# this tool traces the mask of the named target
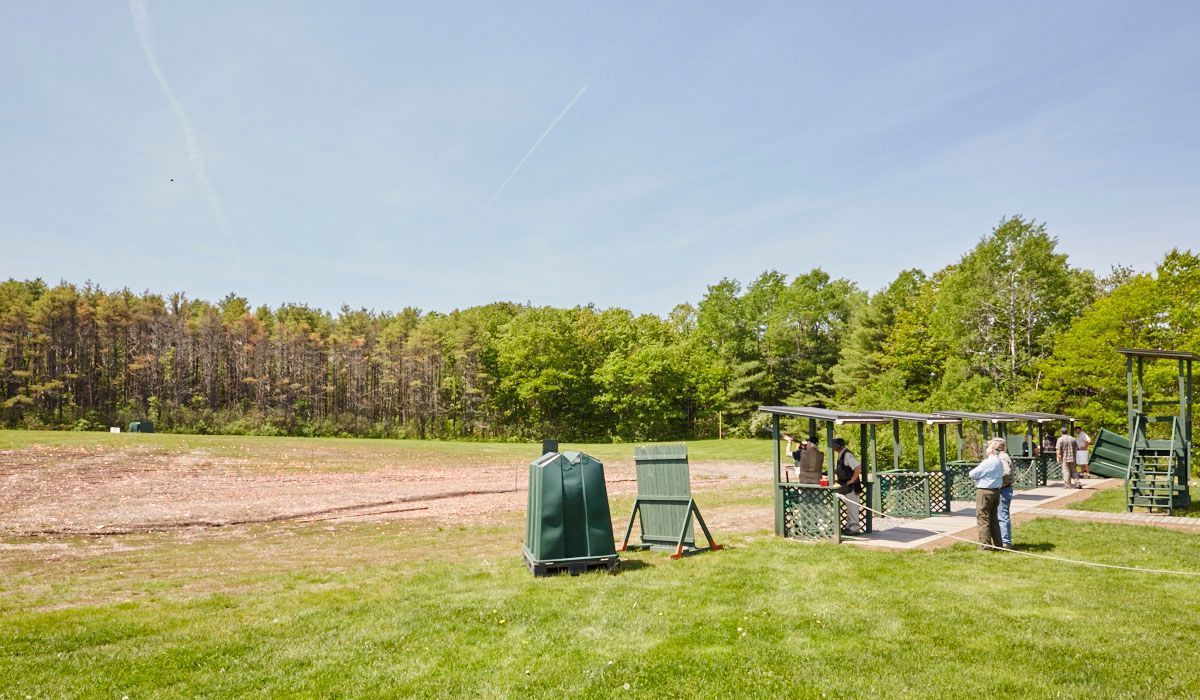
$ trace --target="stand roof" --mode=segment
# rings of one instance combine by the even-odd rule
[[[764,412],[775,415],[798,417],[832,422],[839,425],[844,424],[886,424],[890,419],[884,417],[863,412],[859,413],[812,407],[772,406],[760,406],[758,410]]]
[[[974,420],[985,421],[993,423],[1009,422],[1013,419],[1007,415],[998,413],[980,413],[957,411],[939,411],[936,415],[946,416],[966,420]]]
[[[1117,352],[1130,357],[1138,357],[1156,359],[1171,359],[1193,361],[1200,360],[1200,356],[1195,353],[1187,351],[1156,349],[1124,348],[1118,348]]]
[[[899,420],[917,422],[923,423],[929,425],[950,425],[962,423],[962,418],[945,414],[933,414],[899,411],[867,411],[863,413],[871,415],[878,415],[893,420]]]
[[[1075,421],[1073,417],[1060,414],[1056,414],[1041,412],[1026,412],[1024,413],[1006,413],[1002,415],[1012,416],[1014,420],[1031,420],[1039,423],[1057,421]]]
[[[1001,423],[1008,423],[1022,421],[1031,421],[1041,423],[1056,421],[1075,421],[1073,417],[1064,415],[1041,412],[1018,413],[1014,412],[1000,412],[978,413],[954,411],[938,412],[938,415],[950,416],[967,420],[976,420],[990,422],[994,424]]]

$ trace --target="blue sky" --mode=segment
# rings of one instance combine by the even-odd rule
[[[147,0],[152,52],[190,126],[196,153],[190,154],[183,124],[151,68],[128,3],[120,2],[12,3],[0,33],[0,277],[63,279],[217,299],[232,290],[257,303],[447,310],[501,299],[564,306],[593,303],[661,314],[724,276],[748,281],[767,268],[796,273],[817,266],[876,290],[908,266],[933,270],[956,260],[1004,215],[1018,213],[1045,222],[1075,264],[1104,272],[1117,262],[1148,270],[1170,247],[1200,247],[1200,3],[1179,3],[628,3],[161,2]]]

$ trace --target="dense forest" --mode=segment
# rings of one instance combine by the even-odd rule
[[[795,277],[768,271],[746,286],[728,278],[715,283],[696,304],[681,304],[665,317],[587,306],[563,309],[500,302],[441,314],[407,307],[392,314],[343,307],[336,315],[300,304],[252,308],[247,299],[231,294],[214,304],[175,293],[168,296],[36,280],[0,282],[0,425],[98,430],[139,418],[152,419],[160,431],[508,439],[550,436],[571,440],[642,440],[761,434],[766,424],[756,405],[786,403],[845,408],[1044,410],[1069,412],[1091,425],[1121,426],[1124,419],[1124,364],[1112,349],[1123,344],[1200,350],[1200,258],[1188,251],[1167,251],[1156,271],[1141,275],[1119,265],[1102,275],[1072,266],[1043,225],[1016,216],[1004,220],[956,263],[934,273],[907,269],[875,294],[818,269]],[[1174,368],[1157,368],[1152,381],[1173,379]]]

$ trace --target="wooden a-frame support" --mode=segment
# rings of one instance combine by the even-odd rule
[[[632,549],[647,549],[654,545],[647,543],[629,545],[635,520],[643,503],[683,505],[687,505],[687,514],[684,520],[671,559],[680,559],[685,553],[685,540],[694,516],[708,542],[708,550],[717,551],[724,548],[715,542],[693,498],[689,497],[643,497],[639,496],[635,501],[621,545],[617,549],[618,553]],[[693,548],[693,552],[702,550]]]

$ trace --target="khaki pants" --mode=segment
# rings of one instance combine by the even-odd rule
[[[981,546],[992,545],[996,547],[1002,547],[1002,537],[997,513],[1000,499],[1000,489],[991,489],[977,488],[976,493],[977,527],[978,540]]]
[[[861,499],[860,494],[855,491],[842,495],[846,499],[847,517],[847,524],[846,528],[849,532],[856,533],[861,532],[861,516],[860,509]]]
[[[1072,462],[1063,462],[1061,464],[1063,481],[1065,487],[1070,488],[1076,485],[1079,481],[1076,470],[1076,465]]]

